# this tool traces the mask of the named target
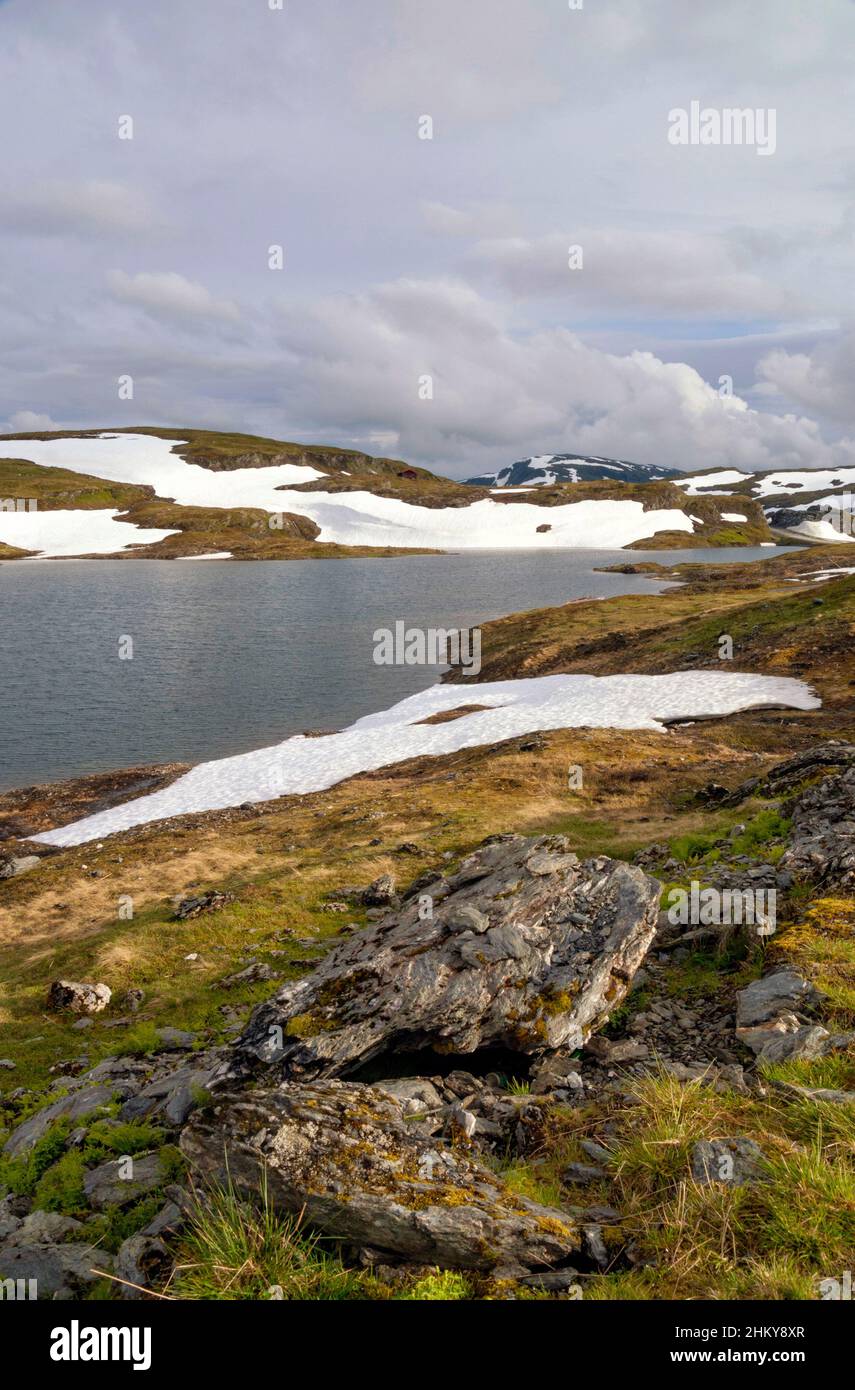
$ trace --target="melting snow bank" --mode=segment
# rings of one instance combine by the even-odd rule
[[[160,791],[32,838],[49,845],[75,845],[157,820],[325,789],[349,777],[415,757],[438,756],[539,731],[580,726],[662,730],[667,721],[723,716],[751,708],[784,706],[808,711],[822,703],[801,680],[741,673],[689,671],[663,675],[620,675],[601,677],[565,674],[471,685],[436,685],[385,710],[364,717],[342,732],[319,737],[294,736],[275,746],[199,765]],[[420,722],[473,701],[490,708],[435,725]]]
[[[96,554],[115,554],[141,545],[152,544],[178,533],[174,530],[143,528],[117,519],[120,513],[115,510],[81,510],[32,512],[0,512],[0,541],[20,549],[38,552],[38,558],[57,558]]]

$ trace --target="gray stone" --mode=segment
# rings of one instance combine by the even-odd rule
[[[152,1153],[133,1157],[132,1161],[125,1157],[108,1161],[87,1172],[84,1177],[84,1189],[88,1205],[98,1211],[114,1206],[119,1207],[127,1206],[145,1194],[162,1186],[166,1177],[166,1172],[158,1153]],[[132,1163],[132,1176],[125,1178],[120,1174],[128,1163]]]
[[[67,1236],[82,1229],[81,1223],[73,1218],[56,1213],[38,1210],[29,1213],[23,1220],[16,1231],[9,1237],[8,1245],[17,1245],[54,1244],[64,1241]]]
[[[578,1046],[620,1003],[654,936],[660,887],[636,867],[601,857],[581,864],[561,836],[531,840],[516,836],[478,849],[449,881],[449,894],[426,921],[419,917],[418,898],[333,949],[311,976],[288,984],[256,1009],[216,1080],[244,1079],[268,1066],[284,1078],[337,1076],[386,1051],[432,1047],[445,1052],[470,1053],[481,1047],[504,1047],[528,1054]],[[490,921],[486,931],[452,930],[462,908],[473,906]],[[552,858],[554,872],[544,872],[545,860]]]
[[[118,1279],[125,1281],[121,1285],[121,1296],[126,1299],[139,1299],[145,1297],[145,1291],[164,1283],[172,1269],[173,1260],[165,1244],[156,1236],[140,1233],[125,1240],[120,1247],[115,1260],[115,1273]]]
[[[181,1230],[186,1223],[186,1216],[179,1205],[170,1199],[155,1216],[152,1221],[138,1233],[143,1236],[160,1236],[166,1233],[175,1233]]]
[[[72,1012],[78,1014],[94,1014],[102,1011],[110,1001],[112,992],[106,984],[100,983],[95,984],[60,980],[56,980],[50,986],[47,998],[47,1009],[56,1012]]]
[[[41,1244],[0,1247],[0,1280],[36,1280],[38,1299],[66,1299],[78,1296],[102,1277],[101,1271],[111,1273],[113,1264],[112,1256],[102,1249],[87,1245],[73,1243],[54,1245]]]
[[[97,1111],[110,1103],[118,1089],[113,1085],[102,1085],[76,1091],[59,1099],[33,1114],[16,1129],[4,1145],[4,1153],[9,1157],[15,1158],[30,1151],[55,1120],[66,1116],[71,1119],[78,1119]]]
[[[561,1173],[562,1182],[577,1185],[584,1185],[603,1180],[608,1178],[608,1173],[600,1166],[578,1162],[572,1162]]]
[[[256,1195],[263,1174],[273,1207],[303,1214],[307,1224],[353,1244],[387,1251],[408,1260],[448,1267],[487,1269],[513,1264],[530,1270],[560,1264],[579,1247],[580,1235],[573,1221],[560,1211],[546,1208],[508,1191],[500,1177],[464,1152],[450,1149],[410,1132],[400,1101],[365,1084],[330,1081],[219,1091],[211,1108],[195,1114],[181,1135],[181,1149],[200,1178],[220,1184],[230,1181],[240,1190]]]
[[[0,862],[0,880],[8,879],[22,874],[37,867],[41,861],[40,856],[32,855],[7,858]]]
[[[752,1140],[739,1137],[699,1141],[693,1148],[691,1158],[692,1176],[698,1184],[703,1186],[721,1182],[736,1186],[761,1180],[764,1176],[764,1156],[758,1145]]]

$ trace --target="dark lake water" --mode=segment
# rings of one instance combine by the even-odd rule
[[[595,574],[595,566],[654,559],[667,564],[683,559],[727,561],[769,558],[774,549],[709,552],[482,552],[401,558],[281,562],[49,561],[0,564],[1,639],[0,646],[0,790],[150,762],[202,761],[260,747],[308,729],[336,729],[433,684],[441,667],[377,666],[373,659],[373,631],[403,621],[411,627],[468,627],[511,612],[564,603],[573,598],[659,592],[663,585],[638,576]],[[118,659],[122,637],[133,638],[133,660]]]

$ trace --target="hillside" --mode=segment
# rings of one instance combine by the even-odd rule
[[[0,438],[0,542],[7,556],[173,559],[184,556],[273,559],[376,555],[421,550],[662,547],[755,544],[772,539],[759,506],[746,503],[737,517],[715,496],[688,503],[684,493],[669,482],[608,480],[547,485],[524,494],[473,488],[390,459],[379,459],[354,451],[193,430],[169,431],[142,427],[118,431],[61,432]]]
[[[693,672],[721,673],[718,635],[732,633],[736,674],[804,683],[819,697],[795,709],[754,707],[659,727],[555,727],[415,756],[300,795],[188,814],[65,848],[26,838],[181,778],[185,768],[164,768],[0,797],[4,860],[38,859],[0,885],[0,983],[3,1029],[0,1275],[39,1267],[46,1295],[120,1296],[128,1279],[171,1298],[265,1298],[278,1285],[286,1299],[818,1299],[823,1281],[842,1276],[855,1243],[853,1146],[855,718],[845,653],[855,633],[855,582],[838,547],[818,547],[739,567],[679,565],[680,585],[658,596],[628,596],[511,616],[484,627],[482,677],[471,692],[444,685],[446,713],[476,720],[496,681],[655,675],[680,703]],[[675,925],[656,910],[663,894],[691,884],[775,886],[779,900],[774,934]],[[92,1014],[45,1003],[53,980],[104,982],[113,996]],[[584,928],[580,954],[569,931],[557,976],[543,954],[544,935],[568,920]],[[224,1142],[236,1191],[200,1208],[193,1191],[221,1179]],[[265,1128],[293,1141],[290,1169],[257,1137]],[[269,1210],[259,1209],[257,1162],[274,1172]],[[622,963],[602,938],[617,901]],[[280,1060],[264,1058],[263,1042],[279,1026],[285,1039]],[[134,1181],[116,1184],[118,1154],[135,1155]],[[372,1037],[383,1040],[368,1064],[353,1062]],[[586,1017],[578,1047],[570,1022]],[[393,1031],[403,1010],[412,1034]],[[435,901],[433,920],[415,908]]]
[[[692,497],[730,496],[757,499],[770,525],[804,541],[846,543],[855,539],[855,467],[832,470],[778,470],[752,473],[724,470],[692,474],[678,480],[678,485]]]

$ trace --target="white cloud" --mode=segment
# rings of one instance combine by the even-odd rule
[[[119,300],[137,305],[153,316],[180,320],[197,318],[235,321],[240,317],[238,307],[230,300],[216,299],[206,287],[175,272],[142,272],[132,276],[120,270],[108,272],[108,284],[114,296]]]
[[[840,466],[855,461],[855,444],[847,440],[827,444],[814,421],[801,416],[760,413],[738,396],[723,397],[688,364],[664,362],[648,351],[617,355],[589,345],[564,328],[514,334],[506,311],[461,281],[404,280],[378,286],[370,292],[326,300],[290,313],[282,336],[295,364],[288,397],[303,415],[322,418],[341,435],[384,428],[398,433],[401,455],[441,466],[460,477],[490,457],[505,463],[515,456],[566,451],[623,456],[640,462],[686,468],[737,467],[751,472],[774,467]],[[433,400],[419,399],[419,377],[433,376]]]
[[[10,416],[0,428],[0,432],[13,434],[18,433],[38,433],[55,430],[59,428],[58,424],[47,414],[26,410],[19,410]]]
[[[846,427],[855,428],[855,393],[852,388],[855,377],[855,329],[850,328],[817,344],[811,352],[794,352],[775,350],[763,356],[757,365],[758,384],[755,389],[758,395],[778,396],[829,419],[843,423]]]

